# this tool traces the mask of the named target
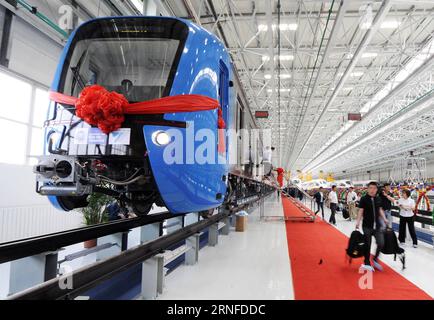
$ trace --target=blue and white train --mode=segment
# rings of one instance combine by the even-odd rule
[[[46,151],[35,168],[37,176],[37,193],[48,196],[53,205],[66,211],[86,206],[88,195],[95,192],[111,195],[140,215],[148,213],[154,203],[160,206],[166,206],[173,214],[191,212],[209,212],[234,198],[275,188],[273,183],[265,183],[255,175],[260,163],[261,146],[250,137],[226,142],[224,155],[218,149],[217,119],[219,110],[142,115],[126,115],[122,128],[114,134],[106,135],[77,116],[73,105],[52,101],[50,105],[46,123]],[[221,106],[227,130],[253,129],[257,127],[245,98],[238,92],[230,56],[221,41],[208,31],[186,20],[168,17],[106,17],[86,22],[73,32],[63,51],[51,90],[72,97],[79,97],[81,91],[87,86],[97,84],[109,90],[123,94],[130,103],[186,94],[197,94],[216,99]],[[214,153],[219,157],[227,157],[231,148],[245,146],[249,150],[260,150],[250,155],[249,163],[241,164],[243,156],[238,152],[236,163],[188,163],[188,131],[190,123],[194,124],[194,135],[203,128],[215,130]],[[166,133],[175,128],[181,132],[183,138],[179,146],[183,152],[183,163],[168,164],[163,158],[165,147],[172,138]],[[194,138],[194,149],[198,148],[204,141]]]

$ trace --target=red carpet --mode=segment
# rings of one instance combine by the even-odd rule
[[[363,259],[354,259],[351,265],[345,258],[345,252],[348,242],[348,237],[318,218],[314,223],[292,222],[286,222],[287,239],[292,270],[293,283],[296,300],[359,300],[363,299],[378,300],[384,299],[388,300],[397,299],[401,300],[432,299],[429,295],[395,271],[383,264],[384,272],[373,272],[372,277],[372,289],[360,289],[359,280],[362,276],[366,280],[366,275],[357,273]],[[287,197],[283,197],[284,216],[300,216],[299,209]],[[375,239],[372,243],[375,247]]]

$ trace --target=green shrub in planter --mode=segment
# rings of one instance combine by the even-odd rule
[[[98,193],[94,193],[89,195],[87,199],[88,203],[89,203],[87,207],[82,208],[81,211],[83,214],[84,219],[87,226],[103,223],[108,221],[108,216],[106,208],[109,203],[113,200],[113,198],[104,194]]]

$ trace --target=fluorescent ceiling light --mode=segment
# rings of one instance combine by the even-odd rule
[[[290,92],[290,89],[288,88],[281,88],[280,91],[281,93]],[[269,93],[272,93],[273,90],[271,89],[267,89],[268,94]],[[276,90],[277,92],[277,89]]]
[[[356,71],[354,72],[353,72],[349,75],[352,77],[359,77],[363,75],[365,73],[361,71]]]
[[[259,26],[258,24],[258,31],[263,32],[261,31],[266,31],[268,30],[268,26],[264,24],[260,24]]]
[[[367,52],[363,53],[361,57],[364,58],[372,58],[378,56],[378,53],[372,52]]]
[[[292,55],[280,55],[280,60],[283,61],[287,61],[294,60],[294,56]],[[262,61],[269,61],[270,59],[271,58],[267,55],[263,55],[265,56],[262,56]],[[274,58],[276,61],[277,57],[277,56],[275,56]]]
[[[371,27],[372,23],[370,22],[363,22],[360,24],[360,28],[363,29],[369,29]]]
[[[381,29],[395,29],[399,27],[401,23],[400,21],[394,20],[387,20],[383,22],[382,22],[380,26]],[[372,24],[372,22],[368,21],[361,23],[360,26],[361,29],[367,29],[371,28]]]
[[[385,29],[395,29],[399,27],[401,23],[400,21],[394,20],[387,20],[383,22],[382,21],[380,28]]]
[[[434,40],[432,40],[422,49],[421,53],[411,59],[409,63],[387,84],[368,102],[361,108],[359,112],[363,115],[370,111],[374,107],[395,88],[398,84],[402,82],[434,54]],[[307,170],[319,167],[323,165],[329,161],[326,159],[315,166],[309,165]],[[325,145],[313,158],[313,159],[317,158],[326,147],[326,146],[331,144],[331,142]],[[377,132],[377,137],[382,131],[387,130],[387,125],[378,131]],[[360,141],[356,144],[360,145]],[[353,144],[350,148],[354,147]],[[334,155],[332,158],[336,158]],[[349,148],[346,150],[349,151]]]
[[[287,79],[291,78],[291,75],[289,74],[281,74],[280,77],[282,79]],[[268,80],[271,79],[272,75],[271,77],[271,74],[266,74],[265,73],[264,78]],[[276,77],[277,79],[277,74]]]
[[[297,30],[298,26],[298,24],[296,23],[281,23],[279,29],[282,31],[293,31]],[[259,24],[258,27],[258,31],[262,32],[267,31],[268,31],[268,25],[266,24]],[[274,24],[272,26],[273,31],[276,30],[277,26],[278,25]]]
[[[290,30],[288,31],[293,31],[297,30],[298,26],[298,24],[296,23],[291,23],[287,24],[283,23],[285,24],[280,24],[280,30],[285,31]]]
[[[360,109],[360,113],[365,114],[375,106],[380,101],[392,91],[397,85],[403,81],[418,68],[434,53],[434,40],[431,40],[423,49],[420,54],[411,59],[403,69],[399,71],[397,75],[387,84],[367,103]]]
[[[395,124],[393,121],[386,124],[380,127],[375,133],[375,135],[365,135],[358,141],[349,145],[337,154],[333,155],[322,163],[321,163],[313,168],[316,168],[324,164],[340,157],[346,153],[349,152],[355,148],[366,142],[382,135],[382,134],[391,130],[397,125],[396,122],[399,124],[406,119],[407,119],[413,115],[419,114],[427,111],[425,110],[432,105],[428,101],[418,106],[406,113],[402,113],[399,117],[395,119]]]
[[[362,53],[361,58],[372,58],[378,56],[378,53],[374,52],[364,52],[366,53]],[[349,59],[353,58],[354,54],[350,53],[347,53],[346,56],[347,59]]]
[[[292,55],[280,55],[280,60],[283,61],[289,61],[294,59],[294,56]]]

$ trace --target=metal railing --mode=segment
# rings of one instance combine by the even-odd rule
[[[286,189],[290,189],[291,188],[296,190],[297,192],[297,196],[295,198],[298,200],[311,210],[314,211],[316,210],[315,199],[305,191],[295,185],[291,185]],[[298,195],[301,194],[302,196],[302,200]]]

